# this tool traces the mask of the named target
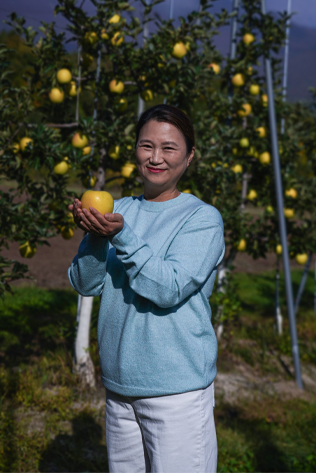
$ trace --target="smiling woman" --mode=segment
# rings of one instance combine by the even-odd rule
[[[88,231],[69,269],[69,278],[73,287],[84,296],[101,296],[98,330],[98,339],[103,383],[106,388],[106,435],[110,473],[129,473],[134,471],[199,472],[216,472],[217,446],[213,412],[214,400],[214,379],[216,375],[217,342],[211,322],[211,310],[209,304],[218,266],[225,253],[222,219],[218,211],[192,195],[179,192],[176,185],[194,156],[194,129],[187,116],[177,108],[166,105],[159,105],[148,110],[141,116],[137,126],[136,147],[136,164],[144,184],[144,194],[139,197],[127,197],[114,202],[114,214],[102,215],[93,208],[90,212],[82,208],[80,201],[76,200],[70,208],[79,227]]]

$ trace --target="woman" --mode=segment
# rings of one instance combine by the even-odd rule
[[[144,112],[138,123],[136,133],[136,164],[144,185],[144,194],[139,197],[126,197],[115,202],[113,214],[102,215],[94,209],[81,209],[81,203],[76,199],[71,208],[77,225],[88,233],[82,242],[69,270],[69,278],[73,287],[84,296],[101,296],[98,330],[98,338],[102,377],[102,381],[106,388],[106,434],[110,473],[158,472],[171,473],[212,473],[216,471],[217,447],[213,414],[214,400],[213,382],[216,374],[217,342],[211,323],[211,310],[208,302],[214,283],[217,267],[224,255],[223,223],[218,211],[192,195],[179,192],[177,183],[193,159],[195,148],[194,130],[187,116],[177,108],[166,105],[158,105]]]

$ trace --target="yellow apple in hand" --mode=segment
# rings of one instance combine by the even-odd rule
[[[53,88],[49,93],[49,99],[54,103],[62,103],[64,99],[64,91],[57,88]]]
[[[295,258],[297,263],[301,265],[307,264],[306,263],[308,259],[308,255],[305,253],[303,254],[297,254]]]
[[[29,147],[32,147],[33,141],[31,138],[27,137],[23,137],[20,141],[20,148],[22,152],[25,151],[29,144]]]
[[[187,50],[183,42],[178,42],[174,45],[173,49],[172,54],[174,58],[180,59],[184,57],[187,53]]]
[[[28,241],[25,243],[20,245],[19,248],[20,255],[25,258],[32,258],[35,254],[37,250],[37,249],[36,245],[33,244]]]
[[[114,202],[113,198],[111,194],[105,191],[99,191],[87,190],[83,195],[81,199],[82,209],[90,210],[90,208],[94,208],[104,215],[106,213],[112,213],[114,206]]]
[[[57,81],[61,84],[65,84],[70,82],[72,78],[72,74],[68,69],[64,68],[62,69],[60,69],[57,73]]]
[[[76,132],[78,133],[75,133],[72,139],[72,146],[73,146],[80,149],[86,147],[88,143],[88,138],[84,135],[80,134],[82,133]]]

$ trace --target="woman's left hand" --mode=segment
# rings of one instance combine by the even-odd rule
[[[91,207],[91,210],[82,209],[80,213],[80,227],[86,231],[92,234],[104,237],[113,236],[118,233],[123,229],[124,225],[124,219],[122,215],[117,213],[113,214],[109,213],[103,215],[95,209]]]

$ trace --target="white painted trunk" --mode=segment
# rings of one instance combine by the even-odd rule
[[[276,312],[276,328],[278,335],[282,335],[283,331],[283,318],[281,312],[280,307],[277,307]]]
[[[87,297],[79,296],[78,303],[77,321],[78,321],[77,331],[75,345],[75,361],[74,367],[75,371],[79,376],[82,382],[94,388],[95,386],[95,369],[89,353],[90,331],[91,314],[92,314],[93,297]]]
[[[225,280],[227,273],[230,270],[224,265],[224,261],[218,268],[218,282],[217,291],[220,292],[224,292],[224,289],[223,284]],[[222,307],[218,307],[219,318],[219,322],[216,329],[216,335],[218,340],[220,340],[223,334],[224,330],[224,325],[222,321],[221,320]]]

